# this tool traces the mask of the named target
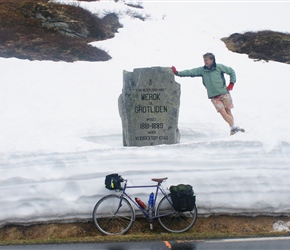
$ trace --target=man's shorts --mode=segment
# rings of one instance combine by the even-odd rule
[[[223,108],[228,109],[232,109],[234,107],[233,104],[232,99],[230,93],[226,93],[228,94],[224,94],[211,98],[211,100],[217,111],[218,112]]]

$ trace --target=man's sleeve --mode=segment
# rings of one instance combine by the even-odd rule
[[[230,67],[224,66],[226,65],[221,65],[221,67],[222,71],[230,76],[230,82],[235,83],[236,81],[236,75],[234,70]]]
[[[193,77],[202,76],[202,70],[203,68],[201,67],[199,68],[195,68],[188,70],[178,71],[178,74],[177,75],[181,77]]]

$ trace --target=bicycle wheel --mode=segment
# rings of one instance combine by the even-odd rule
[[[158,220],[161,226],[165,229],[170,232],[177,233],[181,233],[186,231],[190,229],[194,224],[197,218],[197,209],[195,205],[193,211],[180,212],[176,212],[173,207],[170,195],[170,193],[167,197],[165,196],[161,199],[156,209],[156,216],[158,216]]]
[[[131,227],[135,219],[135,212],[132,206],[128,200],[123,197],[121,201],[121,196],[115,195],[108,195],[99,200],[96,204],[93,211],[93,219],[96,226],[103,234],[110,235],[114,235],[123,234],[127,232]]]

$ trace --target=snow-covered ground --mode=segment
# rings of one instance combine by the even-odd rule
[[[78,2],[82,6],[100,14],[111,9],[121,14],[121,22],[124,26],[113,39],[92,43],[98,47],[107,50],[113,59],[107,62],[77,62],[73,63],[11,59],[0,58],[1,73],[0,90],[0,195],[1,205],[0,224],[19,223],[28,223],[51,220],[72,220],[90,218],[94,206],[100,197],[109,193],[104,187],[104,175],[116,172],[128,179],[130,184],[150,184],[153,177],[168,177],[165,187],[180,183],[191,183],[197,196],[197,204],[200,214],[290,215],[290,110],[289,91],[290,65],[274,62],[255,62],[244,55],[230,52],[220,39],[233,33],[266,29],[289,32],[289,2],[237,2],[143,1],[144,10],[132,9],[149,18],[145,21],[130,18],[124,14],[129,7],[121,1],[92,2]],[[246,133],[229,136],[229,128],[216,111],[208,99],[200,78],[175,78],[181,85],[181,101],[179,123],[182,143],[175,145],[163,145],[151,147],[122,147],[121,121],[118,111],[117,101],[122,89],[122,71],[143,67],[162,66],[169,67],[173,65],[179,70],[202,66],[203,62],[202,55],[206,52],[214,52],[218,62],[233,67],[237,75],[237,82],[232,93],[235,106],[233,112],[237,125],[246,128]],[[138,190],[137,196],[146,201],[151,190]],[[74,2],[69,0],[59,2]]]

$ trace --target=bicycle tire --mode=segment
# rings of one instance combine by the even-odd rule
[[[197,208],[195,204],[193,211],[179,212],[175,211],[173,207],[171,199],[170,194],[168,196],[164,196],[160,201],[157,206],[156,211],[156,215],[161,226],[166,230],[173,233],[181,233],[186,231],[190,229],[194,224],[197,218]],[[170,202],[168,200],[169,198]]]
[[[120,202],[121,197],[117,195],[112,194],[104,197],[99,200],[96,204],[93,211],[93,220],[98,230],[104,234],[109,235],[118,235],[126,233],[130,229],[134,222],[135,218],[135,211],[132,206],[130,202],[124,197],[122,197],[122,204],[118,211],[118,209]]]

